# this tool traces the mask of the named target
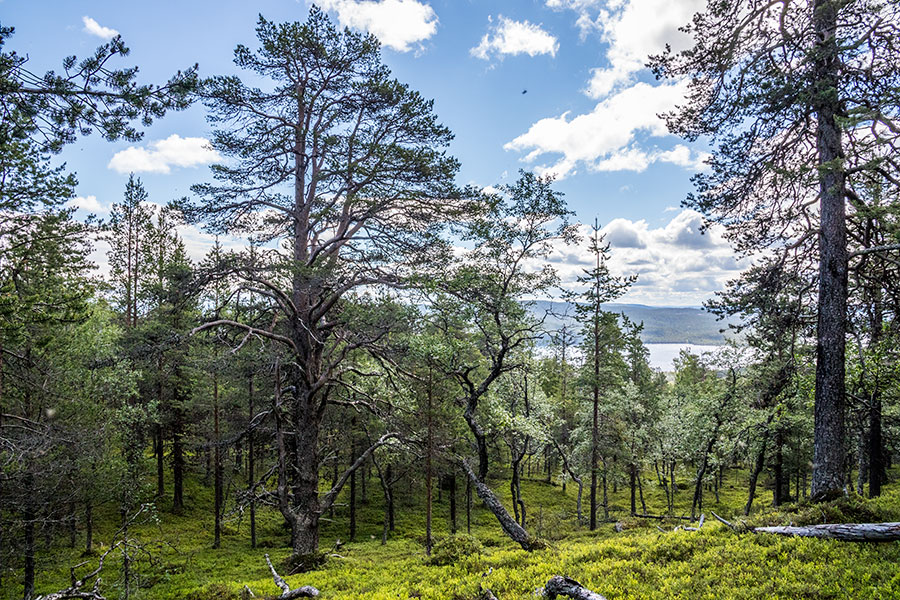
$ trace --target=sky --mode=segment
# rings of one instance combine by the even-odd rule
[[[457,183],[490,186],[514,181],[520,168],[553,175],[578,223],[600,223],[611,247],[610,269],[622,275],[638,274],[638,281],[620,301],[661,306],[698,306],[748,265],[737,258],[717,228],[701,233],[702,216],[679,205],[691,190],[691,175],[703,169],[707,148],[669,135],[660,115],[683,101],[684,82],[657,82],[645,65],[648,55],[660,52],[668,44],[679,50],[690,42],[679,30],[704,3],[693,0],[319,0],[318,5],[343,26],[372,33],[381,41],[383,59],[397,78],[433,100],[436,115],[456,136],[449,150],[462,162]],[[118,33],[132,52],[116,66],[138,66],[141,82],[162,83],[178,70],[198,63],[201,76],[242,73],[231,61],[237,43],[256,48],[255,25],[259,14],[275,22],[305,20],[311,3],[306,0],[234,0],[142,3],[82,0],[0,0],[0,23],[16,29],[6,48],[28,56],[31,71],[60,70],[65,55],[85,56]],[[153,202],[161,205],[190,193],[190,185],[209,179],[208,166],[221,158],[205,144],[211,133],[202,104],[176,114],[172,112],[145,129],[142,141],[110,143],[95,135],[80,138],[58,156],[79,179],[75,204],[81,215],[107,216],[110,206],[121,199],[129,173],[139,175]],[[559,247],[550,258],[566,286],[591,263],[586,242],[576,247]],[[181,229],[191,257],[200,259],[214,239],[192,226]]]

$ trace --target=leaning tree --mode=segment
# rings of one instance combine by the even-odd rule
[[[860,210],[865,202],[861,189],[875,181],[888,186],[900,185],[895,147],[900,138],[900,54],[897,40],[900,33],[900,8],[896,3],[873,0],[814,0],[806,3],[783,0],[710,0],[705,12],[697,14],[683,30],[693,37],[694,47],[681,52],[668,51],[650,60],[657,76],[686,81],[687,102],[666,116],[670,131],[693,140],[706,135],[715,146],[707,172],[694,177],[697,190],[685,203],[725,226],[740,252],[753,253],[767,247],[786,253],[802,248],[817,254],[819,275],[814,457],[812,496],[823,500],[843,493],[845,460],[845,347],[848,283],[847,212]],[[895,246],[871,251],[891,252]]]
[[[275,24],[260,17],[257,28],[260,47],[255,51],[239,44],[233,62],[267,87],[251,87],[236,76],[216,76],[203,82],[201,94],[217,127],[211,143],[229,161],[211,167],[215,181],[192,188],[201,201],[185,204],[186,214],[215,232],[248,236],[262,245],[253,260],[231,260],[228,269],[241,280],[240,287],[270,301],[262,321],[254,323],[215,317],[200,328],[232,327],[279,345],[284,356],[276,418],[287,443],[279,443],[278,506],[292,530],[292,548],[298,556],[317,551],[319,520],[353,470],[365,461],[383,439],[361,454],[330,491],[319,497],[320,427],[343,372],[353,368],[345,358],[387,334],[386,327],[355,324],[351,301],[369,289],[399,285],[440,247],[440,226],[453,207],[453,179],[459,164],[444,151],[453,134],[436,120],[432,102],[393,78],[380,57],[379,43],[373,36],[337,30],[324,12],[313,6],[306,22]]]

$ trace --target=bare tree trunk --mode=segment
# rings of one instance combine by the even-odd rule
[[[744,516],[749,515],[754,499],[758,478],[764,467],[765,461],[766,448],[770,432],[769,427],[774,418],[775,414],[773,410],[768,417],[762,432],[762,438],[753,468],[751,469],[749,481],[748,499],[744,509]]]
[[[467,534],[471,535],[471,522],[472,500],[472,492],[471,481],[467,476],[466,481],[466,522]]]
[[[539,544],[508,512],[497,497],[486,484],[480,481],[465,461],[461,461],[461,466],[467,475],[478,496],[489,510],[495,515],[504,531],[512,540],[520,544],[523,549],[530,551],[536,548]]]
[[[386,482],[388,494],[388,502],[387,507],[388,515],[389,531],[395,531],[395,508],[393,490],[393,477],[392,466],[389,462],[386,469]]]
[[[643,493],[642,486],[641,476],[640,471],[638,471],[637,478],[638,487],[641,505],[642,505],[642,510],[644,514],[648,513]]]
[[[429,369],[428,385],[427,394],[427,406],[426,423],[427,427],[426,470],[426,555],[430,556],[432,548],[432,494],[433,490],[432,477],[433,427],[433,419],[432,410],[433,406],[432,387],[432,375],[430,367]]]
[[[221,443],[218,378],[217,374],[214,374],[213,381],[214,417],[214,438],[215,442],[214,455],[214,509],[215,513],[214,530],[214,539],[213,548],[217,549],[221,546],[222,514],[224,494],[223,485],[223,469]]]
[[[25,511],[23,515],[24,521],[24,600],[31,600],[34,594],[35,574],[35,522],[36,516],[32,508],[30,499],[28,499]],[[27,476],[26,480],[30,481],[31,476]],[[31,487],[29,483],[25,482],[27,486]]]
[[[356,507],[356,492],[357,488],[356,481],[356,471],[350,474],[349,505],[349,541],[355,541],[356,537],[357,522]],[[351,429],[350,433],[351,439],[351,465],[358,457],[358,452],[356,434],[356,428],[357,422],[355,416],[351,418]]]
[[[814,454],[811,497],[818,502],[840,496],[843,492],[845,461],[845,341],[848,286],[848,259],[846,234],[844,157],[840,124],[841,108],[836,89],[840,89],[839,76],[840,65],[838,44],[836,38],[839,4],[831,0],[815,0],[812,15],[816,36],[816,47],[813,60],[815,87],[813,101],[817,124],[816,133],[820,187],[819,276],[816,376],[814,418]]]
[[[882,433],[882,405],[880,391],[875,389],[870,400],[869,419],[868,453],[869,457],[869,497],[874,498],[881,494],[882,483],[886,480],[886,472]]]
[[[451,533],[456,535],[457,529],[457,499],[456,478],[455,473],[451,473],[448,475],[449,481],[449,499],[450,519]]]
[[[93,508],[92,501],[89,499],[85,501],[84,515],[85,521],[85,548],[84,555],[90,555],[92,551],[93,533]]]
[[[637,479],[636,467],[633,461],[629,465],[629,476],[630,498],[630,507],[631,515],[636,514],[636,477]]]
[[[604,520],[609,522],[610,518],[609,514],[608,491],[607,464],[607,458],[603,456],[602,462],[603,466],[602,477],[602,502],[604,513]]]
[[[248,431],[247,439],[248,453],[248,485],[251,495],[249,500],[250,504],[250,522],[251,548],[256,548],[257,544],[256,517],[256,498],[253,489],[255,482],[255,448],[254,432],[251,426]],[[255,415],[254,396],[254,377],[251,372],[248,382],[248,403],[249,415],[248,428],[251,424]]]
[[[775,456],[773,468],[774,481],[773,492],[773,506],[777,507],[785,502],[784,491],[783,445],[783,435],[780,425],[775,433]]]

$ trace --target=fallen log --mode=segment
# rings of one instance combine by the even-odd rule
[[[606,600],[605,597],[586,588],[576,581],[570,578],[561,576],[554,576],[548,581],[543,590],[543,595],[550,600],[553,600],[559,596],[563,596],[577,600]]]
[[[735,525],[728,521],[714,512],[711,512],[714,518],[715,518],[722,523],[732,530],[735,531],[736,529]]]
[[[697,527],[690,527],[686,526],[683,528],[687,531],[699,531],[702,527],[705,521],[705,514],[701,514],[700,516],[699,523]]]
[[[292,590],[288,584],[279,576],[271,562],[268,554],[265,554],[265,560],[272,574],[275,584],[282,590],[282,594],[276,598],[280,600],[293,600],[297,598],[308,597],[317,597],[320,593],[315,587],[309,586],[304,586]]]
[[[757,527],[752,530],[756,533],[768,533],[781,535],[830,539],[855,542],[887,542],[900,540],[900,522],[892,522],[890,523],[858,523],[826,524],[806,526],[789,526]]]
[[[633,516],[637,518],[641,518],[661,520],[673,519],[691,521],[695,521],[698,519],[688,516],[661,515],[643,514],[634,514]]]

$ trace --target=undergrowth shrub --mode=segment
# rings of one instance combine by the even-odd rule
[[[433,548],[431,557],[427,561],[429,565],[441,566],[453,564],[465,557],[482,554],[483,550],[482,544],[473,536],[465,534],[456,534],[445,538],[439,541]]]

